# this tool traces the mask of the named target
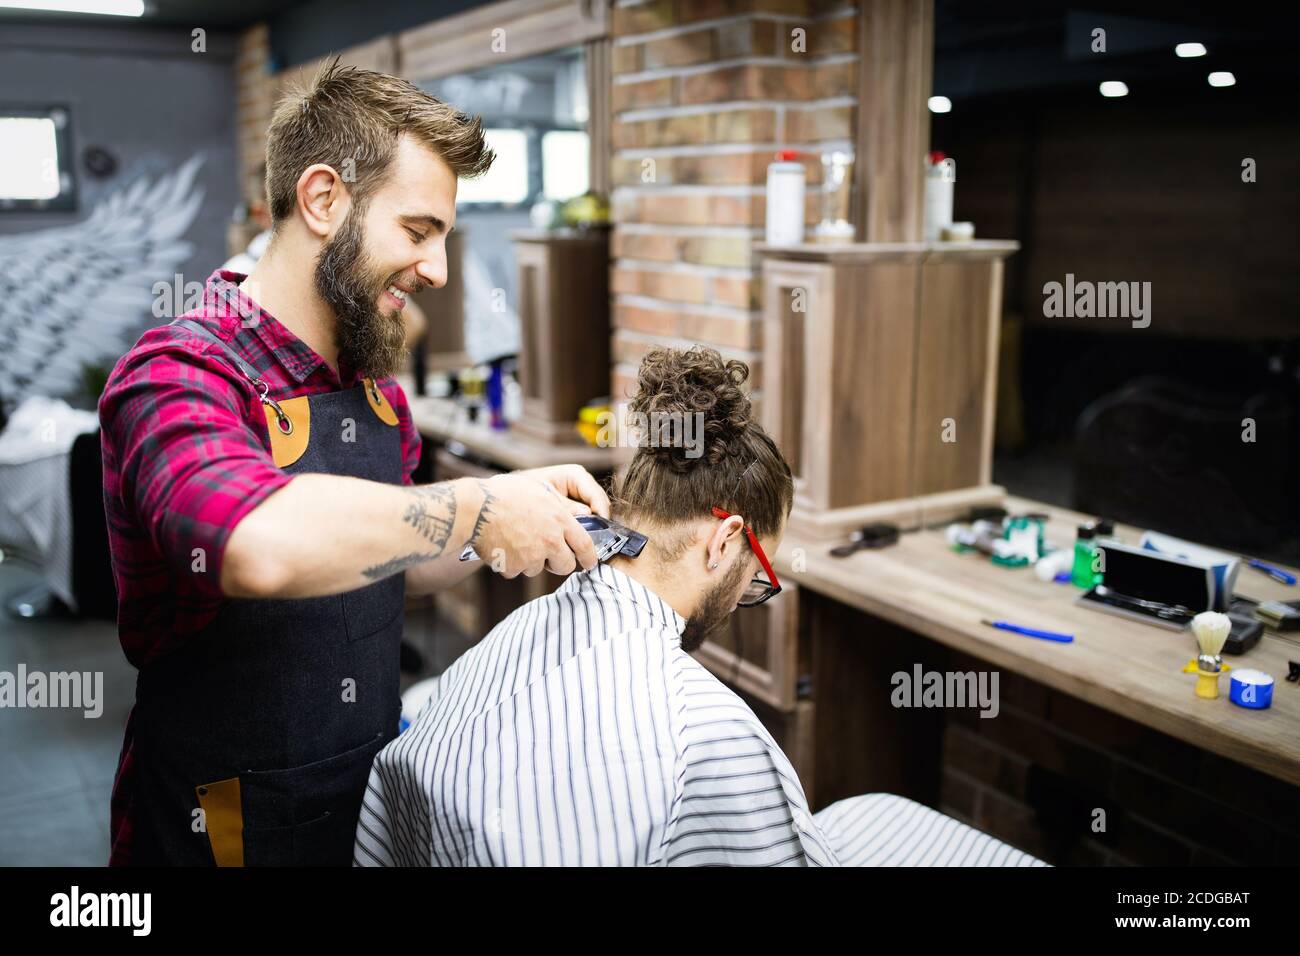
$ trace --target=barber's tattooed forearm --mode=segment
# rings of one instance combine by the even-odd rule
[[[381,580],[395,574],[403,572],[412,567],[439,558],[439,553],[412,553],[402,557],[394,558],[381,564],[362,569],[362,574],[367,578],[373,580]]]
[[[426,539],[433,543],[437,549],[433,557],[440,555],[445,548],[454,527],[457,508],[454,487],[449,484],[436,484],[407,490],[412,499],[403,517],[404,522],[411,525]]]
[[[488,487],[486,481],[478,480],[478,484],[484,495],[483,501],[467,544],[472,546],[477,544],[480,535],[488,520],[494,513],[491,509],[491,505],[497,500]]]

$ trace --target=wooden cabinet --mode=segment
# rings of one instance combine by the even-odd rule
[[[821,511],[905,497],[910,489],[911,381],[915,344],[913,323],[908,321],[920,269],[915,257],[900,256],[875,260],[870,268],[843,268],[831,263],[776,260],[764,262],[764,423],[785,454],[795,475],[797,504]]]
[[[521,324],[519,379],[523,394],[523,414],[513,427],[553,443],[582,441],[575,427],[579,410],[593,398],[609,395],[610,329],[608,232],[602,229],[512,233],[518,268],[518,308]]]
[[[994,400],[1003,258],[1018,248],[1015,242],[979,241],[963,243],[864,243],[783,247],[757,246],[763,256],[764,364],[763,422],[783,450],[795,475],[795,520],[816,537],[834,537],[871,520],[917,521],[921,511],[936,521],[944,508],[954,512],[1003,492],[991,484]]]

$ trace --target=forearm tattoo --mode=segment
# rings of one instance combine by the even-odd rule
[[[491,509],[491,505],[497,500],[490,491],[485,481],[478,480],[478,484],[484,496],[483,502],[478,514],[470,536],[467,543],[472,546],[478,543],[479,537],[488,520],[494,513]]]
[[[421,535],[436,546],[435,559],[444,550],[454,527],[457,508],[454,487],[450,484],[436,484],[406,490],[413,499],[406,509],[403,520],[414,527]]]
[[[367,578],[373,580],[381,580],[395,574],[404,572],[408,569],[419,564],[436,559],[440,555],[436,553],[413,553],[401,557],[394,558],[380,564],[363,569],[362,574]]]

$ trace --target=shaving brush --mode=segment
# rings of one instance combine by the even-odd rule
[[[1231,621],[1225,614],[1207,611],[1196,615],[1191,622],[1191,627],[1197,641],[1200,652],[1197,658],[1189,662],[1182,671],[1197,673],[1196,696],[1208,699],[1215,699],[1219,696],[1218,677],[1221,672],[1232,668],[1222,663],[1220,655],[1231,629]]]

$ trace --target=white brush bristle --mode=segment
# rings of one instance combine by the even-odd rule
[[[1231,621],[1226,614],[1208,611],[1198,614],[1193,618],[1191,626],[1202,653],[1213,656],[1219,655],[1231,630]]]

